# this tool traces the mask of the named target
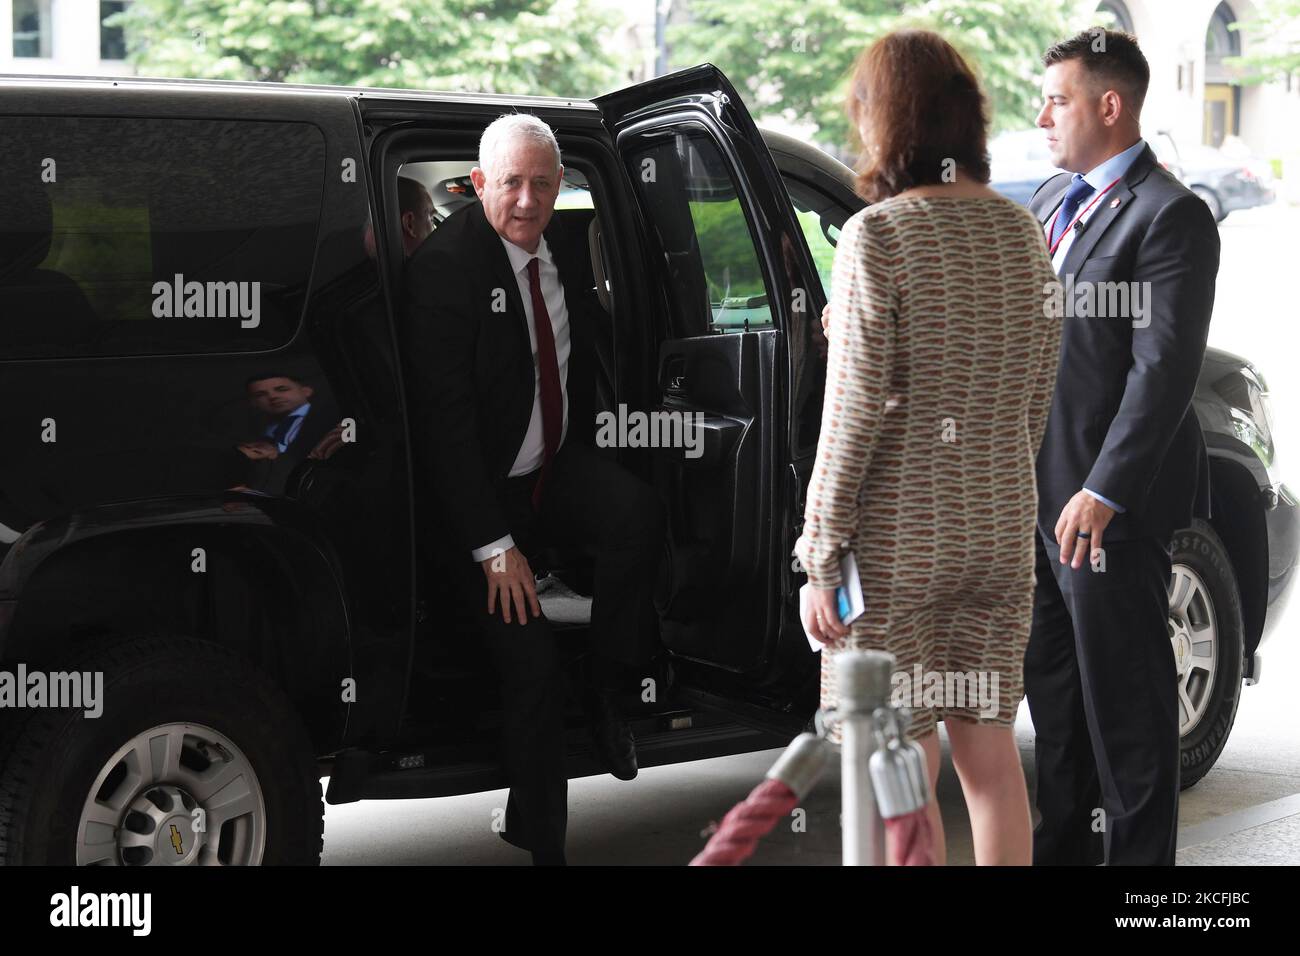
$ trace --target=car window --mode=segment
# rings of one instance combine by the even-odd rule
[[[324,138],[314,126],[297,123],[128,118],[10,116],[0,121],[0,243],[0,358],[183,353],[265,350],[285,344],[294,334],[302,313],[315,247],[325,170]]]
[[[753,234],[728,164],[714,140],[701,128],[688,128],[660,134],[628,154],[632,179],[642,193],[643,203],[667,262],[675,336],[752,331],[773,327],[769,297]]]
[[[831,276],[835,250],[842,227],[849,217],[849,211],[820,190],[793,176],[783,173],[783,179],[797,219],[802,229],[825,294],[828,298],[831,290]]]

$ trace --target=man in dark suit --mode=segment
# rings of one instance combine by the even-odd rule
[[[632,737],[616,701],[659,646],[652,594],[664,533],[662,506],[654,489],[595,451],[595,322],[605,320],[593,288],[583,286],[580,260],[585,244],[567,239],[552,214],[564,173],[553,131],[536,116],[510,113],[489,125],[480,144],[480,165],[470,172],[479,201],[451,214],[407,261],[406,300],[415,452],[429,475],[433,501],[454,528],[463,596],[477,619],[502,681],[504,767],[511,787],[504,837],[531,852],[536,863],[564,863],[567,789],[563,732],[563,689],[550,627],[540,609],[529,560],[543,545],[579,545],[597,552],[590,637],[595,688],[587,698],[596,754],[619,778],[630,779],[637,773]]]
[[[417,180],[403,175],[397,178],[400,219],[404,256],[409,258],[431,233],[436,220],[435,207],[431,196],[427,188]]]
[[[246,382],[247,396],[256,420],[257,435],[236,445],[241,455],[250,462],[244,484],[253,489],[274,494],[282,493],[292,472],[337,426],[340,416],[334,404],[318,394],[311,386],[290,375],[274,370],[253,375]]]
[[[1172,534],[1208,511],[1208,463],[1199,424],[1190,404],[1201,365],[1211,316],[1219,254],[1219,234],[1208,207],[1160,165],[1142,138],[1138,119],[1150,76],[1147,62],[1131,35],[1094,28],[1046,51],[1043,108],[1038,118],[1056,165],[1067,171],[1043,183],[1031,201],[1065,290],[1062,348],[1056,388],[1037,464],[1039,492],[1037,584],[1032,632],[1025,659],[1026,692],[1036,733],[1037,804],[1042,816],[1033,836],[1035,864],[1173,864],[1175,854],[1179,781],[1179,716],[1175,665],[1167,629]]]

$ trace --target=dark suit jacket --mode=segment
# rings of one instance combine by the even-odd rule
[[[498,499],[497,485],[508,473],[524,440],[534,404],[535,371],[522,298],[503,243],[478,202],[452,213],[418,248],[406,265],[404,316],[414,455],[435,496],[432,504],[449,519],[462,547],[471,551],[512,533]],[[600,306],[593,288],[584,288],[580,256],[585,249],[585,237],[566,237],[559,216],[553,216],[544,234],[561,278],[570,329],[570,351],[565,388],[568,400],[568,429],[565,440],[592,444],[595,429],[593,329]],[[504,290],[505,311],[493,311],[493,303],[500,300],[499,290]]]
[[[1220,245],[1217,227],[1205,204],[1164,169],[1148,146],[1133,163],[1124,177],[1102,198],[1070,248],[1060,270],[1061,279],[1073,274],[1075,283],[1126,282],[1150,283],[1149,326],[1136,328],[1125,318],[1065,317],[1056,387],[1045,436],[1037,461],[1040,530],[1050,538],[1065,502],[1085,487],[1127,508],[1108,525],[1104,539],[1120,540],[1149,536],[1166,537],[1190,523],[1193,515],[1208,517],[1208,461],[1199,422],[1190,405],[1203,358],[1213,303]],[[1044,225],[1052,217],[1070,183],[1070,174],[1064,172],[1041,185],[1028,206]]]

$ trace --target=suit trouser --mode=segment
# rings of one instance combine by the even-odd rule
[[[1036,537],[1036,584],[1032,630],[1025,657],[1025,687],[1034,726],[1038,808],[1042,817],[1034,832],[1033,864],[1173,865],[1176,845],[1180,755],[1176,668],[1168,632],[1168,584],[1171,568],[1170,542],[1152,537],[1112,542],[1103,539],[1105,570],[1094,571],[1086,561],[1078,571],[1059,562],[1060,546],[1040,532]]]
[[[594,597],[589,635],[592,652],[629,666],[646,663],[658,649],[657,618],[651,601],[664,540],[663,508],[655,491],[645,482],[583,445],[564,443],[551,464],[539,509],[534,512],[531,497],[537,474],[505,479],[497,489],[516,545],[530,559],[546,545],[592,548],[595,552]],[[513,607],[511,624],[504,623],[499,605],[492,616],[486,614],[486,578],[478,564],[470,562],[462,592],[472,605],[501,681],[503,718],[502,757],[511,791],[505,819],[508,840],[546,858],[562,857],[567,823],[567,775],[565,766],[564,713],[565,694],[551,624],[543,617],[530,616],[522,626]]]

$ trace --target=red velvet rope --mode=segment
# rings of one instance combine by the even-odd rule
[[[691,862],[690,866],[738,866],[753,853],[759,840],[773,829],[780,820],[789,816],[798,802],[796,794],[784,783],[775,779],[766,779],[728,813],[704,848]]]

